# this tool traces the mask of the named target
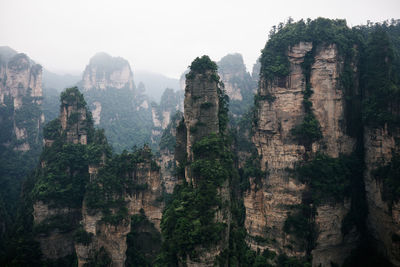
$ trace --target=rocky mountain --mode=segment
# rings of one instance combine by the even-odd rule
[[[241,54],[235,53],[237,54],[229,54],[222,58],[218,63],[218,72],[224,85],[225,90],[230,99],[230,112],[235,116],[239,116],[245,113],[250,107],[253,104],[254,94],[257,88],[257,84],[246,70],[243,59]]]
[[[97,53],[90,61],[84,72],[80,86],[87,100],[93,115],[95,125],[105,129],[106,135],[116,152],[120,152],[124,149],[129,149],[136,145],[141,146],[146,143],[150,145],[153,149],[158,150],[158,143],[162,134],[162,130],[166,128],[172,115],[178,110],[182,110],[183,100],[182,92],[176,92],[172,89],[166,89],[162,95],[160,104],[151,101],[147,94],[148,87],[140,81],[136,88],[133,77],[133,73],[129,64],[125,59],[112,57],[104,53]]]
[[[46,125],[43,132],[45,146],[36,170],[25,180],[15,227],[2,250],[1,263],[6,266],[100,266],[400,266],[400,179],[399,155],[400,125],[400,62],[399,21],[349,28],[344,20],[320,19],[290,22],[273,28],[252,75],[246,71],[241,55],[227,55],[217,64],[207,56],[198,57],[191,64],[181,83],[185,85],[184,100],[181,92],[170,89],[165,90],[160,103],[141,108],[146,111],[152,144],[159,142],[159,149],[154,155],[148,144],[114,155],[106,138],[107,132],[94,127],[96,119],[116,131],[115,136],[121,132],[121,122],[128,122],[126,132],[132,132],[132,122],[139,128],[140,106],[144,100],[145,84],[134,86],[132,73],[126,61],[102,55],[90,62],[84,79],[90,86],[83,90],[92,103],[87,105],[78,88],[70,88],[61,93],[60,116]],[[256,82],[258,87],[253,104],[248,104],[245,95],[252,95]],[[235,109],[235,105],[248,105],[247,111]],[[118,110],[104,112],[110,106]]]
[[[42,125],[44,121],[44,117],[41,109],[42,101],[42,67],[34,62],[26,55],[15,51],[8,47],[0,47],[0,126],[1,130],[0,139],[0,249],[2,251],[3,241],[8,227],[12,225],[13,218],[15,214],[22,182],[25,177],[34,166],[38,158],[42,144]]]
[[[83,74],[82,80],[79,85],[83,92],[93,115],[94,124],[105,129],[106,135],[116,152],[131,148],[135,145],[141,146],[146,143],[151,143],[152,117],[151,109],[149,100],[143,92],[136,89],[133,78],[133,73],[129,63],[125,59],[118,57],[112,57],[105,53],[97,53],[90,61]]]
[[[158,236],[162,210],[160,174],[158,165],[153,161],[151,152],[148,147],[113,156],[103,131],[94,129],[93,119],[82,95],[76,87],[65,90],[61,95],[60,117],[47,124],[44,130],[45,146],[41,156],[41,161],[32,178],[33,183],[25,194],[25,207],[32,212],[33,217],[25,219],[25,232],[17,234],[18,238],[30,244],[39,243],[39,251],[25,259],[26,254],[22,253],[17,256],[19,262],[29,261],[57,265],[71,266],[76,259],[79,266],[101,262],[115,266],[124,266],[125,262],[152,261],[160,241],[146,242],[152,246],[144,247],[137,243],[138,238],[144,239],[149,235]],[[143,252],[147,254],[138,260],[134,254]],[[27,229],[32,229],[30,233]]]
[[[151,140],[152,144],[158,145],[162,136],[163,132],[168,126],[172,122],[173,118],[172,118],[178,111],[183,113],[183,101],[184,95],[183,91],[175,91],[170,88],[166,88],[162,96],[159,104],[153,102],[151,103],[153,127]]]
[[[388,53],[379,58],[374,36],[379,34],[387,43],[381,47],[392,47],[387,34],[393,29],[378,25],[371,29],[362,28],[350,30],[342,20],[332,21],[319,18],[313,21],[288,24],[272,36],[263,51],[261,59],[260,86],[256,97],[252,139],[256,152],[248,150],[249,159],[259,159],[258,163],[251,166],[261,170],[249,175],[249,188],[243,197],[246,210],[245,227],[250,237],[248,241],[252,248],[272,251],[280,256],[285,262],[296,261],[310,262],[315,266],[367,264],[390,264],[375,254],[379,252],[397,267],[399,251],[396,237],[399,231],[397,219],[392,215],[396,213],[396,198],[387,198],[383,196],[386,189],[383,180],[392,181],[396,168],[397,147],[393,141],[396,135],[398,110],[391,103],[398,101],[398,96],[393,95],[393,100],[382,100],[394,91],[383,93],[384,83],[371,86],[368,81],[376,81],[384,71],[394,90],[398,86],[388,70],[395,58]],[[376,116],[385,115],[391,119],[371,127],[367,120],[371,111]],[[362,35],[369,35],[368,48],[362,51]],[[247,161],[242,163],[247,168],[252,165]],[[366,62],[379,64],[362,66]],[[389,135],[384,128],[394,130]],[[376,94],[380,94],[381,100],[377,100]],[[338,41],[345,36],[346,42]],[[374,116],[374,122],[381,120]]]
[[[229,54],[225,56],[217,63],[218,67],[218,73],[224,85],[225,90],[230,100],[230,108],[229,110],[233,117],[239,117],[245,113],[252,106],[257,88],[259,72],[257,73],[259,66],[255,64],[254,67],[252,77],[247,71],[241,54],[237,53],[233,54]],[[180,78],[180,85],[183,90],[186,86],[186,75],[189,71],[185,71]]]

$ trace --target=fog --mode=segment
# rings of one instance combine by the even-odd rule
[[[91,56],[100,51],[126,58],[134,70],[146,70],[160,73],[177,79],[195,57],[206,54],[216,61],[228,53],[241,52],[250,71],[268,37],[268,33],[272,26],[284,21],[290,16],[294,19],[323,17],[346,19],[349,26],[364,24],[369,20],[374,22],[394,18],[399,18],[400,0],[390,0],[372,1],[368,0],[338,1],[312,1],[308,0],[282,1],[220,1],[214,0],[192,1],[182,0],[156,1],[152,0],[130,1],[71,0],[65,1],[43,0],[34,1],[28,0],[0,0],[0,46],[7,45],[19,52],[23,52],[52,72],[78,74],[83,71]]]

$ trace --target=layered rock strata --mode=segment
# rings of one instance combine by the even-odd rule
[[[261,167],[266,173],[261,186],[257,183],[254,178],[250,178],[250,189],[245,193],[244,202],[246,209],[246,215],[245,226],[250,236],[258,236],[270,241],[261,244],[253,238],[248,239],[250,246],[254,249],[260,248],[274,251],[278,254],[301,257],[306,255],[306,249],[293,240],[296,239],[284,231],[285,222],[294,207],[302,204],[307,190],[306,184],[301,183],[290,173],[305,157],[309,153],[304,145],[298,143],[292,134],[292,130],[295,126],[300,124],[306,114],[303,107],[304,92],[306,88],[304,72],[302,68],[302,64],[307,53],[314,51],[314,61],[311,67],[310,81],[313,92],[310,99],[312,103],[312,111],[320,124],[323,137],[318,142],[314,142],[311,147],[313,153],[320,151],[332,157],[337,157],[341,154],[349,154],[354,151],[355,139],[349,136],[343,124],[345,117],[344,111],[345,97],[337,81],[344,62],[338,54],[336,45],[319,45],[313,49],[313,44],[308,42],[301,42],[289,48],[287,55],[290,63],[290,74],[283,78],[276,78],[272,84],[261,77],[259,93],[260,98],[256,112],[257,121],[253,141],[261,158]],[[314,266],[325,266],[331,262],[341,264],[345,258],[355,246],[356,239],[352,238],[345,240],[341,231],[342,221],[350,209],[350,201],[345,199],[343,204],[322,205],[318,207],[314,221],[318,232],[315,247],[312,252]]]

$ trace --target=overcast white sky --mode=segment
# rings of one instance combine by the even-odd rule
[[[49,70],[60,73],[79,73],[83,71],[91,56],[100,51],[126,58],[134,69],[147,70],[178,78],[195,57],[207,54],[216,62],[227,53],[241,52],[250,71],[266,42],[270,28],[291,16],[295,20],[311,17],[345,18],[350,26],[365,24],[367,20],[376,21],[400,17],[400,0],[329,0],[278,0],[274,1],[230,0],[158,0],[125,1],[119,0],[106,1],[98,0],[0,0],[0,46],[6,45],[26,54]]]

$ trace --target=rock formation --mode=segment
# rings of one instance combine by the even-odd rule
[[[163,233],[166,239],[164,253],[176,253],[177,260],[179,265],[196,266],[213,266],[224,250],[228,248],[231,217],[230,210],[230,178],[226,176],[222,177],[218,175],[218,171],[225,168],[224,159],[220,158],[224,148],[222,136],[226,128],[227,110],[225,106],[223,91],[221,89],[216,64],[210,60],[207,55],[194,60],[186,77],[186,83],[183,120],[178,123],[176,135],[175,156],[178,165],[177,172],[182,184],[179,188],[175,190],[173,196],[177,200],[168,205],[164,213],[162,223]],[[182,223],[187,222],[192,214],[198,214],[197,224],[193,227],[197,229],[202,227],[211,231],[217,231],[216,237],[197,236],[201,233],[191,228],[182,227]],[[190,245],[183,246],[184,240],[176,236],[191,236],[188,241]],[[177,209],[176,205],[183,205],[180,213],[175,216],[171,216]],[[189,203],[185,204],[185,194],[190,194],[192,198]],[[172,248],[178,249],[182,252],[167,252]],[[162,264],[171,264],[168,259]],[[171,222],[177,220],[176,224]]]
[[[232,102],[232,100],[243,101],[249,94],[251,99],[256,88],[256,84],[254,84],[249,73],[246,71],[246,67],[244,64],[243,59],[241,54],[235,53],[237,54],[229,54],[222,58],[218,63],[218,71],[222,81],[224,84],[226,93],[229,97]]]
[[[117,88],[115,89],[127,88],[131,90],[134,90],[133,74],[129,64],[125,59],[118,57],[112,57],[105,53],[98,53],[90,59],[89,65],[87,65],[83,75],[82,82],[82,87],[84,91],[94,90],[105,90],[109,88]]]
[[[250,177],[250,189],[244,196],[246,211],[245,225],[250,237],[247,242],[255,249],[268,249],[277,253],[299,258],[312,255],[313,266],[327,266],[331,263],[342,264],[345,259],[357,245],[358,235],[353,225],[347,236],[342,233],[342,223],[351,210],[350,198],[346,197],[338,202],[317,203],[311,196],[312,185],[303,182],[294,174],[297,168],[320,153],[332,158],[337,158],[341,155],[350,155],[355,152],[356,139],[349,135],[349,131],[346,127],[346,103],[345,90],[338,81],[344,66],[344,61],[335,44],[314,44],[310,42],[301,42],[289,47],[286,54],[289,64],[289,74],[285,76],[275,77],[271,81],[262,74],[256,105],[256,118],[253,141],[260,159],[260,165],[265,174],[262,178]],[[296,136],[296,128],[305,126],[302,121],[310,121],[314,115],[317,124],[315,130],[320,133],[315,139],[307,141]],[[292,231],[291,220],[295,220],[299,211],[313,229],[306,238],[306,243],[299,241],[299,231],[306,231],[293,226],[296,230]],[[264,65],[261,70],[268,67]]]
[[[176,91],[176,92],[172,89],[166,88],[162,96],[159,104],[154,102],[150,105],[152,105],[152,119],[153,123],[152,136],[152,143],[157,144],[160,142],[160,139],[163,132],[168,126],[170,124],[172,116],[174,116],[177,111],[183,112],[183,98],[184,94],[183,91]]]
[[[46,147],[42,155],[42,162],[36,173],[36,182],[31,194],[33,195],[33,226],[35,230],[35,239],[39,241],[44,260],[57,261],[70,257],[76,253],[79,267],[91,262],[99,261],[98,257],[103,257],[114,266],[124,266],[127,257],[126,252],[129,247],[127,236],[131,231],[131,217],[141,214],[153,227],[155,232],[159,233],[162,207],[162,189],[159,168],[153,160],[150,149],[146,146],[142,149],[112,157],[110,148],[102,131],[94,129],[91,113],[87,109],[85,100],[77,88],[71,88],[62,93],[61,98],[60,117],[46,125],[44,133]],[[144,229],[138,231],[149,231]]]
[[[42,145],[42,126],[44,121],[44,117],[42,111],[42,67],[34,62],[26,55],[15,51],[8,47],[0,47],[0,163],[0,253],[7,246],[3,243],[3,239],[14,224],[14,220],[20,195],[21,183],[37,163]]]
[[[136,145],[141,146],[146,143],[151,143],[152,132],[152,113],[149,99],[144,93],[144,87],[136,88],[134,83],[132,70],[128,61],[119,57],[113,57],[105,53],[98,53],[92,57],[83,74],[82,80],[79,85],[83,92],[93,115],[94,123],[100,127],[105,129],[105,134],[116,152],[120,152],[124,149],[129,149]]]
[[[25,152],[31,149],[31,146],[40,143],[40,137],[41,126],[44,121],[43,115],[41,111],[42,83],[42,67],[34,62],[24,54],[19,54],[8,47],[1,47],[0,53],[0,104],[3,110],[1,122],[5,125],[9,120],[13,125],[12,133],[7,140],[2,140],[2,145],[12,146],[16,150]],[[11,113],[10,117],[6,115]]]

